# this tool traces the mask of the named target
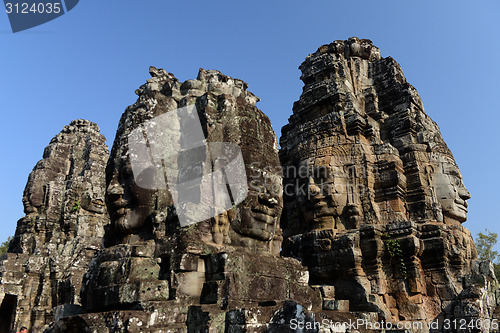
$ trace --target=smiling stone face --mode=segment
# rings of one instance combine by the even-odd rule
[[[282,129],[280,156],[285,169],[306,169],[306,174],[286,172],[285,180],[285,210],[286,232],[291,234],[324,229],[347,230],[360,223],[386,225],[395,221],[410,220],[418,223],[452,221],[463,223],[467,217],[467,201],[471,196],[463,184],[461,175],[453,156],[444,141],[437,125],[425,112],[418,93],[404,78],[401,68],[392,58],[380,58],[380,52],[369,41],[352,38],[347,41],[337,41],[319,48],[317,52],[307,57],[300,67],[305,85],[301,97],[294,105],[290,123]]]
[[[108,164],[108,169],[112,170],[111,177],[106,191],[108,206],[112,220],[117,229],[124,234],[136,232],[143,226],[147,218],[155,212],[158,195],[157,191],[141,188],[135,180],[129,159],[118,159]]]
[[[210,219],[201,218],[199,229],[204,231],[203,242],[219,246],[227,244],[246,247],[260,251],[270,252],[271,243],[279,229],[279,220],[282,208],[282,180],[277,147],[277,141],[269,120],[255,105],[259,99],[246,90],[246,84],[242,81],[228,77],[217,71],[200,70],[198,79],[180,83],[172,75],[162,70],[150,69],[153,77],[137,91],[139,100],[127,109],[121,120],[107,169],[107,203],[115,229],[123,236],[153,231],[153,219],[160,213],[165,214],[170,221],[175,211],[180,212],[179,206],[174,210],[175,200],[191,194],[186,191],[198,192],[199,208],[213,207],[216,211],[219,204],[209,188],[204,188],[197,183],[195,178],[201,173],[209,175],[218,170],[217,163],[218,154],[211,148],[214,144],[227,143],[241,151],[244,167],[239,177],[248,181],[248,193],[242,202],[236,202],[232,192],[233,207]],[[144,188],[141,184],[155,184],[159,173],[150,167],[142,169],[140,174],[134,174],[132,158],[137,158],[137,152],[132,148],[133,140],[131,134],[134,130],[146,127],[161,116],[178,110],[186,106],[193,106],[198,118],[199,133],[183,132],[183,119],[176,124],[166,123],[162,131],[177,131],[178,135],[165,135],[179,141],[171,147],[181,146],[194,135],[201,135],[200,139],[193,140],[204,145],[196,147],[204,151],[193,156],[181,155],[176,151],[161,162],[179,167],[178,179],[166,173],[160,188]],[[182,177],[186,178],[183,184],[188,184],[184,192],[169,191],[172,187],[168,180],[181,182]],[[160,136],[147,139],[163,149],[155,149],[163,153],[172,142],[163,142]],[[153,148],[152,160],[162,160],[163,156],[156,156]],[[190,209],[191,213],[196,214],[196,209]]]
[[[274,264],[267,271],[275,269],[275,262],[288,263],[278,257],[281,249],[282,233],[279,223],[283,205],[282,182],[277,140],[269,119],[255,105],[259,99],[246,90],[247,86],[243,81],[231,78],[217,71],[200,70],[197,79],[181,83],[170,73],[150,67],[151,79],[136,91],[139,97],[136,103],[128,107],[122,116],[106,170],[107,190],[107,204],[113,224],[104,238],[105,247],[89,270],[84,284],[89,292],[84,292],[84,306],[90,311],[106,309],[131,308],[131,304],[150,309],[150,302],[183,306],[186,310],[194,304],[219,304],[219,300],[261,301],[260,298],[283,299],[287,297],[279,285],[287,284],[282,267],[276,270],[276,279],[271,277],[257,288],[249,287],[261,268],[261,258],[266,258]],[[183,213],[190,214],[194,223],[182,223]],[[293,263],[290,269],[304,273],[302,268]]]
[[[334,171],[330,166],[321,165],[321,163],[309,165],[308,161],[304,161],[299,168],[305,172],[299,174],[297,192],[297,199],[299,206],[304,218],[304,223],[308,225],[311,230],[330,229],[334,229],[336,224],[335,220],[340,215],[337,210],[338,204],[335,196],[339,196],[337,191],[336,193]]]
[[[269,252],[273,246],[273,241],[280,232],[279,223],[283,205],[283,197],[282,178],[277,146],[277,141],[269,119],[251,103],[244,99],[225,95],[223,100],[213,95],[207,95],[203,103],[206,116],[210,123],[207,128],[207,141],[212,142],[220,141],[236,143],[240,147],[245,166],[248,190],[245,200],[238,204],[220,219],[219,223],[228,227],[227,234],[223,235],[223,243],[244,247],[253,251]],[[207,73],[203,76],[213,78],[214,73]],[[224,81],[222,77],[217,80]]]
[[[458,167],[452,158],[443,154],[433,155],[435,161],[436,169],[432,179],[433,186],[435,190],[437,199],[441,206],[444,217],[461,222],[465,222],[467,219],[468,205],[466,201],[472,197],[463,183],[462,176]]]
[[[236,218],[231,221],[231,227],[236,233],[242,236],[247,236],[258,241],[268,242],[272,240],[279,226],[279,220],[282,208],[282,178],[277,163],[271,168],[254,163],[249,168],[248,182],[249,190],[247,198],[236,208],[239,212],[239,218]]]

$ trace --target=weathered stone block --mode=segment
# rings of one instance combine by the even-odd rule
[[[340,300],[324,299],[323,302],[323,309],[327,310],[338,311],[342,311],[346,312],[349,311],[349,300]]]
[[[179,268],[184,271],[198,271],[198,264],[200,260],[199,256],[194,255],[187,253],[182,255]]]
[[[188,271],[186,272],[179,272],[174,274],[175,278],[175,283],[174,285],[177,290],[177,293],[187,295],[196,299],[200,299],[202,292],[203,287],[205,280],[205,274],[202,272],[193,271],[195,272]]]
[[[335,297],[335,287],[333,286],[325,285],[322,285],[318,286],[312,286],[313,288],[317,288],[320,292],[322,297],[325,298],[334,299]]]
[[[482,287],[485,287],[487,283],[487,280],[485,276],[484,275],[476,274],[472,274],[470,275],[466,275],[464,278],[464,287],[467,288],[471,287],[475,285],[478,285]]]
[[[154,258],[142,258],[132,257],[129,261],[129,270],[127,279],[131,282],[138,281],[157,280],[159,279],[160,267],[157,262]]]

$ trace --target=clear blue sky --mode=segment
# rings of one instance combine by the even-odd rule
[[[16,222],[23,214],[21,198],[28,175],[52,137],[73,119],[85,118],[97,123],[108,140],[108,146],[112,144],[119,119],[126,106],[135,102],[134,90],[148,79],[148,66],[162,67],[182,80],[195,78],[199,67],[218,70],[247,82],[251,91],[262,99],[258,107],[269,116],[278,135],[290,115],[293,102],[298,99],[302,88],[298,67],[305,57],[323,44],[353,36],[371,39],[381,50],[382,56],[392,56],[400,63],[409,82],[417,88],[423,100],[426,111],[439,125],[445,140],[454,154],[472,198],[469,202],[469,219],[465,224],[475,235],[486,228],[499,233],[498,203],[500,154],[498,79],[500,75],[500,4],[499,0],[485,1],[249,1],[82,0],[73,10],[54,21],[23,32],[12,34],[5,12],[0,12],[0,157],[1,190],[0,195],[0,242],[14,234]]]

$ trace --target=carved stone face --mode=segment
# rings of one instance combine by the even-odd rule
[[[106,190],[108,209],[112,221],[117,229],[126,234],[135,232],[142,226],[147,218],[154,212],[155,208],[156,195],[155,191],[142,188],[137,185],[135,181],[130,162],[128,159],[119,159],[117,163],[112,161],[107,167],[112,171],[109,183]]]
[[[343,230],[348,229],[358,224],[361,215],[358,206],[359,197],[361,189],[356,186],[355,172],[352,172],[353,166],[340,166],[334,164],[335,160],[330,156],[326,156],[300,162],[292,177],[293,183],[289,180],[285,189],[286,196],[294,197],[300,210],[302,220],[308,230],[337,229]],[[286,171],[289,178],[293,172]]]
[[[232,138],[224,134],[230,141],[236,138],[244,160],[248,187],[247,197],[234,209],[229,220],[231,231],[229,240],[231,244],[259,250],[268,251],[268,246],[279,231],[279,222],[283,206],[283,196],[282,173],[277,152],[277,141],[269,120],[263,113],[254,107],[250,108],[246,105],[240,105],[241,101],[234,100],[234,107],[221,114],[218,110],[206,108],[208,114],[212,119],[216,119],[224,125],[219,127],[214,126],[209,134],[209,138],[215,138],[217,133],[231,133]]]
[[[145,85],[138,90],[139,98],[137,103],[129,107],[121,121],[107,170],[107,202],[109,211],[116,228],[124,234],[138,233],[148,219],[160,211],[167,214],[167,208],[179,201],[181,206],[175,208],[181,221],[182,208],[188,212],[191,202],[194,207],[190,212],[199,213],[200,219],[193,218],[193,223],[204,221],[194,228],[204,229],[200,241],[214,245],[231,244],[266,250],[270,242],[275,238],[282,209],[282,180],[276,138],[269,119],[254,105],[259,99],[246,90],[246,83],[227,77],[219,72],[200,70],[199,78],[182,84],[161,69],[151,79],[165,88],[160,93],[156,86]],[[155,162],[162,156],[171,156],[163,163],[175,165],[172,175],[167,173],[166,177],[175,180],[171,185],[172,194],[168,189],[154,190],[141,188],[137,177],[146,178],[145,184],[158,184],[152,177],[158,177],[158,170],[145,171],[140,175],[134,175],[130,158],[134,157],[133,144],[142,137],[129,136],[135,129],[143,126],[148,132],[147,121],[181,109],[187,105],[195,105],[198,124],[189,130],[193,117],[187,117],[176,126],[160,126],[166,132],[179,131],[179,146],[204,142],[201,146],[211,147],[215,144],[226,143],[240,148],[246,174],[248,183],[248,194],[246,199],[230,197],[234,208],[227,210],[227,200],[212,195],[214,189],[204,183],[200,184],[191,181],[198,178],[201,169],[204,176],[217,170],[214,159],[221,153],[197,154],[201,160],[180,156],[174,148],[172,154],[164,155],[161,147],[169,145],[160,131],[158,136],[148,136],[149,143],[154,142],[155,154],[152,158]],[[208,210],[223,206],[222,213],[217,216],[202,213],[203,208]],[[196,178],[181,179],[181,169],[183,176],[190,175],[192,170],[196,171]],[[186,137],[194,135],[197,139],[191,143]],[[185,159],[188,163],[187,170],[181,165]],[[199,201],[187,197],[192,192]],[[174,188],[174,184],[188,186]]]
[[[463,184],[462,177],[459,169],[455,162],[450,158],[443,155],[438,158],[437,168],[433,177],[433,183],[436,194],[437,200],[441,204],[443,215],[459,222],[465,222],[467,218],[467,209],[468,205],[466,200],[470,199],[471,195]]]
[[[298,183],[296,189],[297,200],[305,222],[311,230],[334,228],[335,224],[335,217],[339,215],[337,211],[338,204],[334,197],[335,190],[334,177],[333,171],[331,167],[323,165],[315,165],[307,166],[307,163],[302,163],[298,172]]]
[[[251,171],[248,177],[248,196],[238,207],[240,218],[232,221],[231,226],[236,233],[263,241],[270,241],[274,236],[282,209],[282,189],[282,177],[278,170],[270,170],[254,164],[250,166]]]
[[[275,166],[274,170],[267,167],[261,167],[254,163],[249,167],[248,186],[248,194],[246,199],[235,207],[237,211],[236,218],[232,219],[231,226],[234,231],[242,236],[264,241],[269,241],[273,239],[278,225],[283,205],[283,195],[282,180],[280,169]],[[126,234],[134,233],[143,226],[147,218],[158,209],[164,208],[168,205],[157,206],[159,202],[172,202],[168,200],[161,200],[161,192],[142,188],[135,183],[130,161],[121,159],[116,165],[112,163],[108,166],[112,171],[111,179],[107,188],[107,198],[108,208],[113,222],[117,229]],[[147,178],[147,172],[141,176]]]
[[[29,214],[37,211],[36,210],[36,209],[32,204],[28,196],[23,196],[22,200],[25,214]]]

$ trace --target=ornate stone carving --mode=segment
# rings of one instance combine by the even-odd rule
[[[243,307],[257,311],[259,307],[270,307],[261,320],[267,325],[272,317],[271,307],[276,312],[286,299],[294,299],[310,309],[321,304],[319,292],[308,286],[308,271],[293,258],[280,258],[282,234],[279,224],[282,207],[282,180],[277,141],[269,120],[255,105],[259,99],[246,90],[247,84],[240,80],[226,76],[217,71],[200,69],[198,78],[181,83],[165,70],[150,67],[152,78],[137,90],[138,101],[127,109],[121,119],[107,169],[108,188],[107,201],[114,227],[108,230],[105,240],[108,246],[95,258],[85,278],[82,296],[87,312],[115,313],[120,310],[145,310],[153,317],[155,312],[176,311],[179,318],[163,315],[163,326],[166,319],[170,320],[169,328],[176,325],[191,326],[204,316],[211,321],[228,316],[229,312]],[[173,191],[140,189],[136,175],[131,174],[131,151],[129,138],[131,132],[151,119],[176,110],[187,105],[195,105],[207,145],[217,142],[235,143],[241,150],[248,187],[246,199],[220,215],[181,227],[177,218]],[[81,315],[87,322],[100,321],[88,315]],[[211,173],[216,170],[207,158],[202,160],[205,165],[212,165]],[[234,323],[227,319],[229,325],[238,326],[246,321]],[[126,312],[120,312],[119,317],[125,316]]]
[[[7,324],[18,329],[23,325],[28,326],[34,331],[41,330],[54,320],[54,316],[81,312],[80,290],[82,278],[87,270],[91,260],[100,248],[105,224],[109,223],[105,205],[105,167],[108,157],[108,149],[97,125],[87,120],[74,120],[54,137],[45,149],[42,160],[38,162],[29,176],[24,192],[23,200],[26,216],[18,221],[15,235],[10,245],[7,259],[0,263],[0,303],[14,300],[14,314]]]
[[[141,230],[152,229],[153,217],[159,213],[165,214],[167,219],[172,219],[173,200],[168,190],[149,190],[137,185],[132,170],[127,140],[131,132],[151,119],[189,105],[195,105],[200,119],[206,142],[227,142],[236,144],[240,147],[244,159],[249,192],[245,200],[229,211],[199,225],[198,229],[206,233],[200,236],[205,243],[213,245],[231,244],[255,250],[270,252],[270,244],[279,228],[279,218],[281,214],[282,204],[281,176],[277,154],[277,142],[269,120],[255,105],[259,99],[246,90],[248,85],[240,80],[228,77],[217,71],[200,70],[198,78],[181,83],[170,73],[150,67],[152,78],[135,92],[140,96],[135,104],[127,108],[120,122],[107,171],[108,180],[107,201],[112,220],[117,230],[126,238],[130,238],[129,234],[140,234]],[[211,163],[209,154],[204,151],[201,155],[207,158],[200,163],[206,165]],[[212,165],[207,172],[213,172],[216,166]],[[159,145],[166,145],[166,142],[154,142]],[[163,156],[153,156],[154,160]]]
[[[350,300],[350,310],[376,311],[386,320],[424,320],[428,322],[436,318],[456,318],[460,311],[454,311],[459,294],[468,287],[463,277],[477,274],[471,269],[478,259],[470,232],[460,224],[466,220],[468,192],[453,156],[443,140],[438,127],[425,112],[417,91],[407,82],[399,65],[391,57],[381,58],[379,49],[368,40],[351,39],[322,46],[313,54],[309,55],[300,67],[305,86],[299,101],[295,102],[289,122],[282,130],[280,157],[284,168],[284,214],[282,221],[285,254],[298,258],[310,269],[311,283],[335,286],[337,299]],[[482,299],[488,311],[492,310],[492,300]],[[492,313],[482,313],[484,319]]]

